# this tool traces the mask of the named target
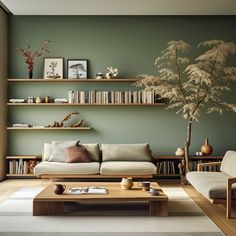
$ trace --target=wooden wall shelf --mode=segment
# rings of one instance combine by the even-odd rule
[[[128,79],[122,78],[124,79],[119,78],[115,79],[92,79],[94,78],[86,79],[68,79],[64,78],[66,79],[8,79],[8,82],[27,82],[32,83],[37,82],[35,83],[42,82],[42,83],[49,82],[60,82],[64,83],[71,82],[75,83],[80,82],[92,82],[98,83],[103,82],[101,83],[106,82],[110,83],[117,82],[135,82],[139,80],[140,79],[130,78],[126,78]]]
[[[42,156],[38,155],[18,155],[14,156],[7,156],[6,159],[12,160],[21,159],[34,160],[32,159],[37,160],[41,160],[42,158]]]
[[[6,174],[7,177],[33,177],[37,178],[37,176],[33,174]]]
[[[93,128],[89,127],[58,127],[42,128],[37,128],[31,127],[27,128],[23,127],[7,127],[7,130],[90,130]]]
[[[110,103],[106,104],[88,103],[7,103],[8,106],[164,106],[167,104],[163,103],[127,103],[116,103],[114,104]]]

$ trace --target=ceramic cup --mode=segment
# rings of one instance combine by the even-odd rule
[[[143,181],[143,182],[138,183],[138,186],[142,188],[142,190],[147,191],[151,190],[150,189],[151,182],[147,181]]]
[[[150,188],[149,192],[150,194],[150,195],[154,196],[158,196],[160,194],[158,190],[159,189]]]

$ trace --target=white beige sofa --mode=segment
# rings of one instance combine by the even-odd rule
[[[86,163],[65,163],[65,148],[74,145],[76,141],[55,141],[50,144],[45,144],[44,147],[43,160],[34,169],[35,175],[45,178],[110,178],[130,176],[131,177],[152,177],[157,171],[156,167],[152,162],[151,152],[148,144],[100,144],[83,144],[86,148],[88,150],[89,156],[92,162]]]
[[[222,162],[203,163],[198,165],[198,171],[195,171],[187,173],[187,179],[192,186],[203,195],[213,203],[223,203],[227,202],[226,216],[230,219],[231,215],[232,200],[236,200],[236,151],[227,151],[223,158]],[[205,167],[209,166],[213,166],[215,165],[220,166],[220,172],[210,172],[202,171]]]

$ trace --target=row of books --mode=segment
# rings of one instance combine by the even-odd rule
[[[31,173],[32,171],[30,167],[29,169],[29,161],[23,160],[24,159],[21,159],[17,160],[13,160],[9,161],[9,174],[33,174]]]
[[[164,174],[162,175],[171,174],[176,174],[176,170],[175,163],[174,161],[160,161],[156,163],[157,170],[157,174],[159,175]]]
[[[134,103],[156,103],[158,102],[158,98],[155,92],[153,91],[96,91],[92,90],[94,91],[69,91],[68,94],[68,102],[71,103],[78,103],[107,104],[109,103],[114,104],[127,103],[125,104]]]
[[[178,164],[180,162],[172,161],[161,160],[161,161],[156,162],[157,172],[158,175],[178,174],[179,173]],[[197,165],[200,163],[207,163],[208,161],[203,160],[199,160],[197,161],[191,161],[190,164],[190,170],[193,171],[197,171]],[[207,166],[205,170],[208,171],[216,172],[220,171],[220,167],[218,166],[209,166],[208,168]]]

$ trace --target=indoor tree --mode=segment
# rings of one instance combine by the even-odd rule
[[[190,170],[189,159],[189,149],[191,144],[192,122],[194,121],[198,121],[200,116],[200,111],[204,110],[208,113],[215,112],[222,114],[224,110],[236,112],[236,105],[228,103],[224,100],[223,94],[230,91],[229,85],[231,81],[236,81],[236,66],[227,66],[227,61],[228,57],[236,54],[236,45],[232,42],[227,42],[220,40],[212,40],[199,43],[197,47],[202,53],[194,59],[187,55],[192,49],[190,45],[183,41],[172,41],[168,42],[167,47],[161,52],[161,56],[156,59],[155,64],[158,68],[158,72],[157,76],[149,75],[142,75],[141,80],[136,83],[136,86],[142,87],[146,90],[154,90],[160,99],[164,99],[167,100],[167,109],[177,109],[177,114],[182,114],[183,118],[186,119],[187,123],[186,138],[184,147],[185,151],[184,161],[179,164],[180,174],[181,172],[182,182],[186,182],[186,173]]]

